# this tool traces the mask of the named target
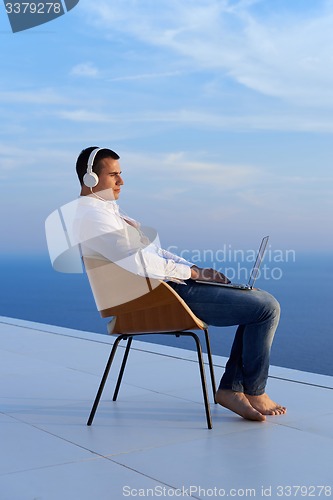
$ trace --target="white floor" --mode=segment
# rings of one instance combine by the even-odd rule
[[[288,415],[268,418],[265,423],[249,422],[212,403],[213,430],[207,429],[195,352],[134,341],[117,403],[110,401],[120,355],[111,373],[92,427],[86,427],[86,421],[113,341],[111,337],[8,318],[0,318],[0,500],[116,500],[126,498],[220,498],[224,496],[270,498],[333,497],[333,378],[276,367],[272,367],[268,391],[273,398],[288,406]],[[223,372],[224,358],[213,357],[217,381]]]

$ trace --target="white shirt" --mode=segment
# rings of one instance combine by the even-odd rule
[[[121,213],[116,201],[106,201],[90,196],[84,196],[79,198],[73,225],[73,232],[76,242],[80,244],[83,256],[91,256],[105,258],[138,275],[157,279],[181,282],[190,278],[192,264],[184,259],[161,248],[157,232],[150,228],[143,230],[138,222]]]

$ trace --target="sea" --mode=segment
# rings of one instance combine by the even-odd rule
[[[271,364],[288,368],[333,376],[333,322],[329,314],[333,311],[333,264],[331,254],[297,254],[296,258],[278,264],[278,270],[265,276],[260,276],[256,284],[260,288],[267,290],[277,298],[281,306],[281,319],[274,341],[271,354]],[[99,315],[85,274],[63,274],[53,270],[48,255],[33,255],[27,256],[2,254],[0,261],[1,286],[0,291],[0,316],[17,318],[44,324],[49,324],[102,334],[106,334],[106,319],[102,319]],[[221,328],[209,327],[213,354],[225,356],[229,355],[236,327]],[[175,338],[170,336],[152,335],[145,337],[146,341],[175,346],[187,349],[195,349],[192,338]]]

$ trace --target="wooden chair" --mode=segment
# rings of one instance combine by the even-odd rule
[[[92,423],[119,343],[123,339],[127,340],[126,346],[113,397],[114,402],[117,398],[132,341],[134,336],[153,334],[184,336],[191,336],[195,341],[198,358],[208,429],[212,429],[212,423],[208,398],[201,344],[198,335],[190,330],[195,329],[204,331],[212,386],[214,397],[216,389],[208,329],[207,325],[195,315],[184,301],[168,283],[156,279],[146,278],[136,275],[111,262],[94,257],[84,257],[84,263],[88,277],[98,310],[103,318],[113,317],[108,326],[108,332],[113,335],[117,335],[104,371],[100,384],[87,424],[89,427]]]

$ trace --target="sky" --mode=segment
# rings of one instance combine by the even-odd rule
[[[81,0],[75,8],[52,22],[14,34],[2,5],[0,13],[1,73],[0,81],[1,211],[1,253],[47,253],[43,223],[49,214],[79,196],[79,186],[75,171],[76,156],[87,146],[109,147],[119,153],[125,185],[119,203],[129,215],[157,229],[163,246],[181,250],[192,248],[217,249],[226,244],[236,248],[257,248],[262,236],[269,234],[272,248],[300,252],[331,252],[333,248],[332,225],[333,201],[333,0]]]

